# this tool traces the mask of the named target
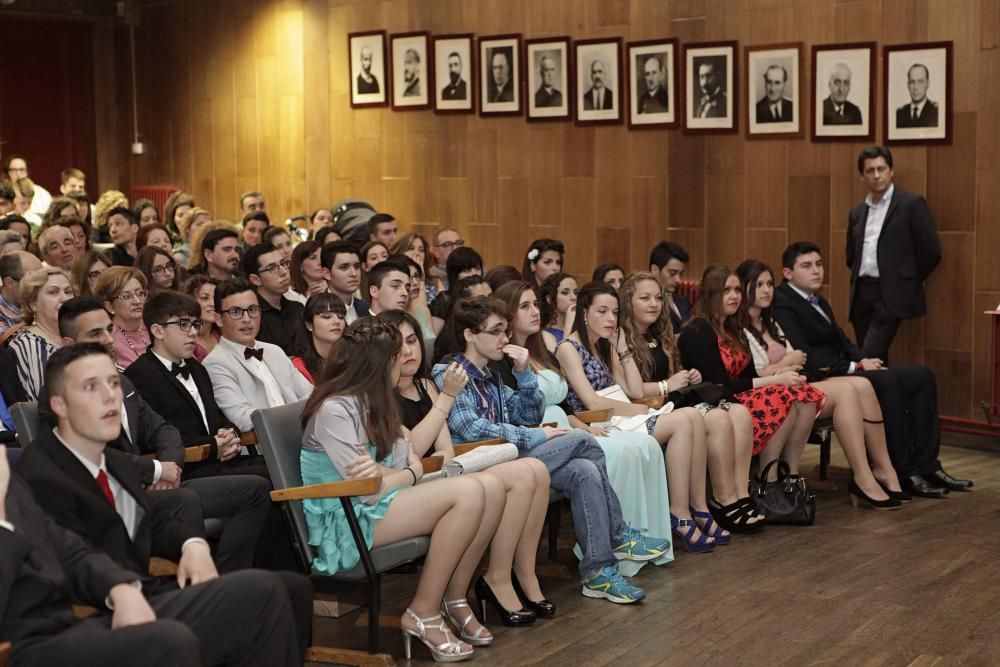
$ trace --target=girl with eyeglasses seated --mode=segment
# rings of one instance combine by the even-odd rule
[[[90,250],[76,257],[70,269],[71,282],[77,295],[84,296],[93,294],[93,286],[100,274],[112,265],[110,260],[102,252],[95,250]]]
[[[134,267],[112,266],[101,274],[94,286],[94,294],[104,301],[105,307],[111,315],[114,328],[113,334],[115,341],[116,361],[122,369],[127,368],[136,358],[144,353],[151,342],[142,318],[143,308],[146,302],[148,282],[145,275]]]
[[[157,246],[146,246],[139,251],[136,260],[136,266],[146,278],[150,294],[152,295],[164,290],[179,290],[181,281],[176,269],[176,263],[173,258],[172,254]]]
[[[325,364],[330,357],[333,346],[341,337],[346,327],[346,307],[342,300],[331,292],[312,295],[305,304],[300,325],[297,331],[294,346],[296,354],[292,359],[292,363],[310,383],[315,384],[315,378],[319,377]]]

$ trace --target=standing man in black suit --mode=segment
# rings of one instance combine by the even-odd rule
[[[462,72],[462,62],[460,54],[456,52],[451,52],[447,58],[449,74],[449,80],[446,86],[442,89],[441,94],[443,100],[450,101],[463,101],[467,99],[467,85],[465,80],[461,78]]]
[[[917,63],[911,66],[907,72],[907,85],[911,101],[897,108],[896,113],[896,128],[915,128],[938,127],[938,104],[926,98],[929,85],[929,70],[925,65]]]
[[[849,318],[854,327],[858,344],[867,357],[888,360],[888,352],[901,320],[923,316],[927,312],[923,283],[941,260],[941,248],[935,223],[923,197],[896,188],[893,184],[893,156],[887,147],[873,146],[863,150],[858,157],[858,171],[870,192],[865,200],[850,211],[846,240],[846,261],[851,273]]]
[[[663,291],[664,305],[668,308],[673,329],[675,334],[679,333],[681,328],[690,316],[691,306],[689,300],[684,296],[675,292],[686,268],[689,258],[687,251],[676,243],[662,241],[651,250],[649,262],[649,271],[658,278]]]
[[[491,61],[491,66],[493,77],[493,84],[489,90],[488,99],[490,103],[498,103],[513,102],[513,86],[510,79],[511,73],[511,66],[510,57],[506,48],[501,47],[493,50]]]
[[[832,67],[828,83],[830,95],[823,100],[823,125],[859,125],[863,122],[862,113],[859,107],[848,100],[851,88],[851,79],[852,73],[847,63],[837,63]]]
[[[51,518],[41,512],[24,485],[16,481],[8,492],[9,471],[4,451],[0,469],[0,557],[4,565],[3,596],[24,612],[13,617],[6,608],[0,639],[15,638],[15,664],[117,665],[126,662],[164,664],[301,665],[309,632],[301,612],[311,590],[300,576],[248,571],[219,577],[198,527],[177,521],[159,505],[150,503],[127,456],[105,446],[117,438],[121,425],[121,378],[110,355],[99,343],[65,346],[51,357],[44,373],[58,425],[46,431],[22,454],[18,467]],[[150,555],[164,556],[179,563],[175,583],[147,575]],[[95,604],[99,613],[76,625],[68,606],[70,584],[75,598]],[[180,623],[157,621],[158,617],[177,619]],[[298,607],[294,622],[290,602]]]
[[[881,407],[888,450],[904,491],[924,497],[941,498],[950,490],[965,491],[972,487],[972,481],[955,479],[943,470],[939,461],[940,431],[935,377],[929,368],[919,365],[887,366],[879,359],[866,356],[847,337],[837,324],[829,304],[817,293],[822,287],[825,271],[819,247],[809,242],[796,242],[787,247],[782,256],[784,283],[775,291],[774,315],[792,346],[806,354],[804,373],[811,382],[831,376],[860,374],[871,382]]]
[[[765,71],[763,76],[765,83],[765,96],[756,103],[756,123],[765,123],[789,122],[793,121],[793,101],[784,97],[784,90],[787,79],[787,71],[781,65],[770,65]]]
[[[612,91],[605,86],[606,67],[602,60],[594,60],[590,66],[591,88],[586,91],[584,95],[584,110],[606,110],[613,109],[613,96]]]

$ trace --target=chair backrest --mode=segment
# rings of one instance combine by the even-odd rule
[[[277,407],[254,411],[251,417],[274,488],[281,489],[301,486],[300,457],[303,435],[303,430],[300,423],[305,401],[298,402]],[[315,557],[314,549],[309,545],[307,525],[300,501],[293,501],[288,503],[291,513],[295,537],[307,559],[307,563],[312,563]]]
[[[22,448],[26,447],[32,442],[38,438],[40,434],[40,423],[36,401],[14,403],[11,407],[10,412],[15,424],[15,428],[18,441]]]

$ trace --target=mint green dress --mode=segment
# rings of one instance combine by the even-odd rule
[[[595,438],[605,452],[609,479],[621,505],[624,520],[635,528],[646,528],[649,535],[667,538],[671,535],[668,488],[662,447],[652,436],[637,433],[611,430],[608,436]],[[566,397],[568,390],[567,382],[561,374],[549,369],[536,371],[539,386],[545,397],[544,423],[555,422],[564,427],[569,427],[567,415],[559,405]],[[634,576],[645,563],[624,560],[619,562],[619,569],[624,576]],[[671,562],[674,558],[672,544],[662,557],[652,562],[659,565]],[[577,545],[573,550],[579,559],[583,555]]]

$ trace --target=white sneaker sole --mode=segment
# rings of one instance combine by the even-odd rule
[[[605,592],[592,590],[582,585],[582,592],[583,596],[596,599],[605,599],[617,604],[631,604],[639,602],[645,598],[629,599],[615,596]]]

